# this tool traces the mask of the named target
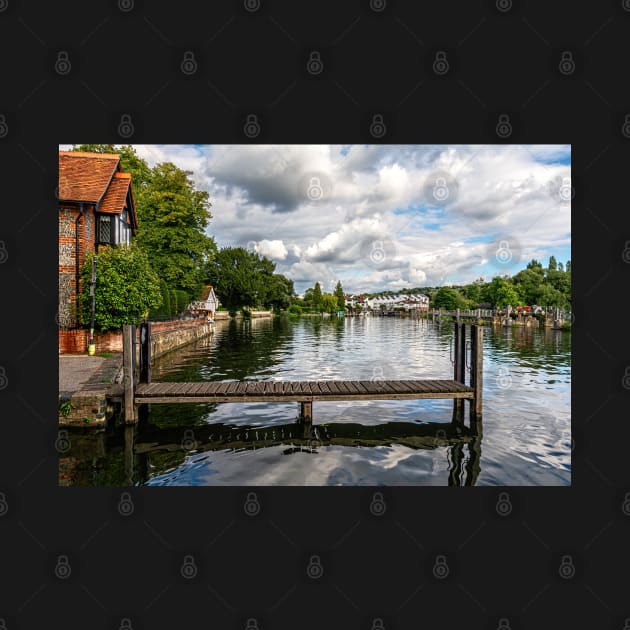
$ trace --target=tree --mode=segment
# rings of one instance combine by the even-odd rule
[[[522,298],[527,305],[540,304],[540,300],[541,288],[544,281],[544,272],[542,268],[536,267],[529,267],[515,274],[513,279],[515,284],[519,287]]]
[[[454,310],[458,308],[462,308],[465,304],[465,300],[459,292],[451,287],[443,286],[436,293],[433,300],[434,307],[439,308],[443,308],[447,310]]]
[[[290,306],[295,297],[293,281],[280,274],[274,274],[271,278],[269,290],[267,296],[266,303],[270,306],[276,309],[285,309]]]
[[[132,246],[105,247],[98,251],[95,296],[95,329],[102,331],[120,329],[123,324],[137,324],[148,315],[150,310],[160,306],[162,299],[159,276],[151,269],[147,255],[140,247]],[[90,292],[93,253],[89,252],[81,269],[82,291],[79,297],[81,304],[81,322],[85,327],[90,325],[92,299]]]
[[[495,307],[516,306],[522,304],[522,298],[516,285],[508,279],[503,277],[494,277],[490,284],[489,291],[490,301]]]
[[[322,293],[320,284],[317,281],[313,289],[312,298],[312,305],[316,310],[320,310],[322,303]]]
[[[191,173],[183,170],[170,163],[157,164],[152,170],[150,182],[144,194],[144,202],[138,209],[140,226],[136,239],[148,253],[152,266],[171,288],[183,290],[195,298],[199,294],[204,278],[206,266],[216,253],[216,243],[204,233],[211,217],[207,192],[196,190],[190,177]]]
[[[323,293],[320,306],[320,311],[330,313],[335,313],[338,309],[338,302],[337,298],[334,294],[328,293]]]
[[[553,271],[557,270],[557,262],[555,256],[551,255],[549,259],[548,269]]]
[[[121,155],[121,170],[131,173],[132,184],[139,224],[135,240],[145,248],[152,266],[171,289],[184,291],[192,298],[198,297],[203,281],[205,266],[216,252],[216,243],[204,233],[211,218],[208,193],[196,189],[190,177],[191,172],[180,169],[172,163],[161,163],[152,168],[139,156],[131,145],[95,144],[74,145],[72,150],[102,153],[116,153]]]
[[[344,292],[340,281],[338,281],[335,289],[334,294],[337,300],[337,310],[341,311],[345,311],[345,301]]]

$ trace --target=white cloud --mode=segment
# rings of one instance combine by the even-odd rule
[[[287,257],[288,251],[282,240],[262,240],[257,243],[255,249],[260,255],[265,256],[273,260],[283,260]]]
[[[570,177],[570,147],[562,145],[380,145],[343,147],[336,145],[237,145],[231,146],[137,145],[138,153],[152,164],[168,160],[193,173],[194,183],[208,191],[213,205],[209,231],[221,246],[244,246],[253,241],[258,251],[276,261],[278,271],[294,279],[298,293],[319,280],[325,285],[340,278],[347,291],[372,291],[391,288],[465,282],[487,274],[488,242],[500,234],[513,236],[519,243],[521,268],[531,256],[544,259],[551,254],[567,259],[570,245],[570,206],[558,195],[563,178]],[[454,186],[446,204],[441,206],[431,194],[437,171],[447,173]],[[366,247],[375,242],[387,243],[387,257],[378,266],[366,254]],[[311,177],[318,177],[322,194],[314,200],[306,192]]]

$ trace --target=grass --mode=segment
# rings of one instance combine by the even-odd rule
[[[97,355],[104,358],[110,358],[116,355],[112,352],[102,352]]]
[[[69,399],[64,401],[59,403],[58,412],[62,417],[67,417],[70,413],[74,407]]]

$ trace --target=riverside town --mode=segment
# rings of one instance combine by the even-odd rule
[[[491,485],[569,486],[571,482],[571,331],[573,320],[571,289],[571,146],[564,145],[144,145],[72,144],[59,146],[58,217],[59,336],[58,481],[62,486]]]

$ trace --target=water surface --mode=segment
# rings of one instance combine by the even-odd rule
[[[570,397],[571,335],[563,330],[484,327],[483,433],[475,438],[451,425],[453,401],[441,400],[313,402],[314,428],[307,436],[297,420],[299,403],[249,403],[152,405],[137,429],[111,428],[98,436],[73,434],[71,457],[77,462],[71,484],[94,485],[569,485],[571,477]],[[451,349],[453,332],[452,323],[387,317],[287,319],[279,318],[220,322],[215,334],[157,360],[153,368],[153,381],[296,380],[444,379],[452,377]]]

